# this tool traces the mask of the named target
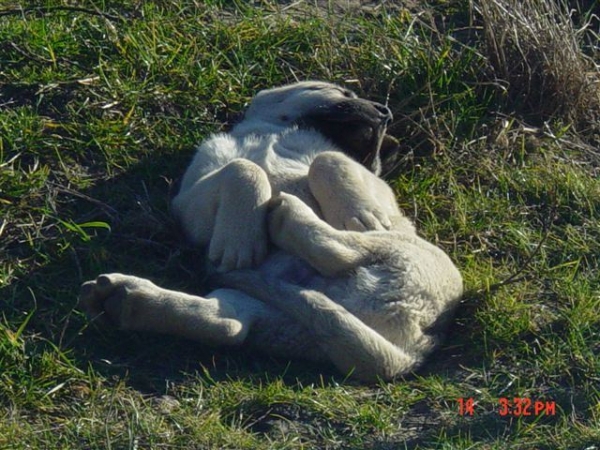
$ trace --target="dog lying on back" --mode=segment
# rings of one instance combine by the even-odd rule
[[[462,293],[462,277],[447,255],[440,249],[419,237],[410,221],[400,212],[391,189],[379,176],[381,148],[391,113],[386,106],[357,97],[353,92],[333,84],[308,81],[262,91],[253,99],[242,120],[227,134],[215,134],[200,146],[173,201],[173,210],[191,242],[208,249],[208,257],[218,272],[213,279],[222,287],[203,297],[163,289],[144,279],[122,274],[104,274],[82,285],[81,302],[88,314],[124,329],[173,334],[217,346],[245,346],[272,355],[332,363],[343,373],[364,381],[391,379],[414,369],[433,348]]]

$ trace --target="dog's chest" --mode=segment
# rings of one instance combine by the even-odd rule
[[[244,157],[254,162],[263,168],[270,177],[276,177],[277,179],[294,178],[307,175],[310,166],[315,157],[324,150],[315,140],[309,140],[305,134],[298,131],[296,133],[276,134],[263,136],[259,138],[255,137],[245,138],[239,145]]]
[[[284,192],[298,196],[320,216],[320,211],[316,201],[310,192],[308,181],[308,176],[310,165],[319,154],[328,151],[339,151],[337,147],[315,130],[310,130],[291,128],[279,133],[257,134],[253,133],[244,135],[226,134],[215,135],[198,149],[194,162],[194,170],[191,171],[193,179],[183,181],[189,184],[222,168],[235,159],[245,159],[253,162],[262,168],[267,175],[274,195]]]
[[[280,192],[285,192],[296,195],[304,201],[318,213],[316,202],[310,192],[308,184],[308,174],[310,166],[317,155],[325,151],[334,150],[334,146],[319,134],[311,130],[294,130],[293,132],[263,136],[259,138],[255,137],[247,137],[238,143],[239,156],[249,160],[263,168],[269,178],[274,195]]]

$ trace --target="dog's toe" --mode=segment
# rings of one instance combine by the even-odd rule
[[[88,316],[88,318],[102,324],[106,324],[106,318],[103,317],[104,313],[104,298],[99,292],[98,280],[84,282],[81,286],[78,301],[78,308]]]
[[[94,280],[83,283],[81,287],[78,302],[79,307],[88,317],[101,325],[105,326],[109,325],[113,326],[118,325],[123,302],[127,296],[128,290],[135,288],[138,279],[118,274],[101,274]]]
[[[357,212],[344,223],[345,229],[352,231],[358,231],[362,232],[367,231],[376,231],[389,230],[391,227],[391,222],[387,215],[381,211],[376,209],[371,210],[366,210]]]

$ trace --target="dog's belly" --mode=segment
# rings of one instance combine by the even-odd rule
[[[281,250],[271,254],[258,269],[264,276],[322,293],[336,303],[342,306],[368,326],[396,345],[403,346],[416,343],[421,337],[421,333],[415,330],[416,321],[411,319],[414,315],[410,304],[402,305],[395,301],[400,287],[396,286],[388,286],[398,280],[390,281],[390,276],[394,275],[386,267],[376,265],[360,268],[347,274],[334,278],[325,277],[321,275],[306,262]],[[296,339],[300,342],[307,339],[311,340],[312,335],[308,334]],[[425,346],[429,338],[418,344]],[[380,278],[388,279],[388,282],[381,282]]]
[[[306,262],[299,258],[282,251],[274,251],[263,263],[258,270],[267,276],[273,277],[279,280],[296,285],[313,288],[317,285],[322,283],[322,276]]]

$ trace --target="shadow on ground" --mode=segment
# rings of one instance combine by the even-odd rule
[[[168,212],[170,191],[192,154],[174,154],[164,151],[142,161],[121,175],[99,183],[87,192],[62,192],[57,196],[60,216],[75,223],[104,222],[110,225],[110,231],[103,228],[91,231],[89,241],[68,233],[58,233],[53,240],[67,248],[38,269],[3,289],[10,300],[4,313],[9,323],[17,323],[31,311],[35,311],[25,329],[25,334],[43,338],[32,340],[32,352],[39,355],[49,342],[65,353],[83,370],[89,366],[108,380],[124,381],[135,390],[151,396],[161,396],[169,383],[186,383],[200,375],[210,383],[228,380],[241,380],[263,385],[280,377],[288,386],[335,386],[352,383],[330,369],[301,362],[287,362],[232,349],[213,349],[183,339],[140,333],[122,332],[98,327],[77,310],[77,294],[81,283],[104,272],[122,272],[148,278],[164,287],[202,295],[205,291],[203,258],[200,252],[186,244]],[[314,435],[319,428],[331,429],[340,435],[353,434],[348,423],[287,403],[267,404],[248,399],[225,414],[246,416],[248,429],[277,439],[293,429],[301,434]],[[419,377],[433,374],[449,379],[463,379],[468,375],[462,367],[480,364],[481,352],[468,344],[476,330],[469,329],[467,314],[471,314],[479,301],[474,298],[451,328],[448,340],[418,373]],[[398,418],[398,433],[388,441],[374,441],[365,448],[415,448],[437,437],[437,430],[449,424],[429,400],[414,404]],[[506,433],[510,426],[489,413],[473,418],[466,418],[448,432],[475,434],[481,428],[489,435]],[[16,247],[10,250],[17,253],[25,251]]]

